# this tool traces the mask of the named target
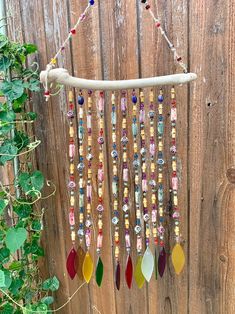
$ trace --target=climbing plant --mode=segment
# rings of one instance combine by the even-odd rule
[[[0,34],[0,163],[1,167],[0,196],[0,313],[7,314],[16,313],[47,313],[54,300],[51,294],[59,288],[59,281],[55,276],[45,280],[41,279],[38,265],[39,259],[44,256],[44,251],[40,244],[43,227],[43,216],[44,210],[40,205],[40,199],[48,197],[55,192],[46,190],[54,187],[47,181],[39,170],[35,169],[33,151],[40,143],[33,134],[33,125],[37,117],[36,113],[30,110],[32,94],[40,91],[37,65],[27,66],[28,56],[35,53],[38,49],[32,44],[24,44],[12,42],[8,37]],[[9,184],[4,180],[3,175],[7,170],[10,174]]]

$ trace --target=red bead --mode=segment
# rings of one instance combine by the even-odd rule
[[[70,32],[73,36],[76,32],[76,31],[74,28],[70,30]]]
[[[160,246],[163,247],[164,247],[164,242],[162,241],[160,241]]]
[[[156,237],[154,240],[155,245],[159,244],[158,243],[158,239]]]
[[[102,90],[100,93],[100,97],[103,97],[104,96],[104,92]]]
[[[160,21],[159,23],[158,21],[155,25],[157,26],[155,27],[160,27],[161,25]]]
[[[102,205],[103,199],[102,197],[101,197],[98,198],[99,203],[101,203]]]
[[[51,95],[50,94],[50,92],[49,91],[45,91],[44,95],[47,96]]]
[[[70,212],[73,213],[74,211],[74,207],[70,207]]]
[[[150,5],[146,5],[145,9],[146,7],[146,10],[150,9]]]
[[[181,57],[177,57],[177,61],[179,62],[183,59]]]

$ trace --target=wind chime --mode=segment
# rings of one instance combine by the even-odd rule
[[[113,253],[115,260],[115,288],[120,289],[121,277],[124,272],[127,287],[132,288],[133,274],[137,285],[140,289],[145,282],[149,282],[155,269],[155,278],[163,276],[165,270],[167,258],[165,244],[167,181],[164,174],[165,154],[167,149],[165,142],[166,133],[165,126],[164,108],[170,106],[170,139],[171,171],[170,186],[173,210],[172,214],[174,237],[175,242],[171,254],[171,258],[176,274],[180,274],[185,264],[185,255],[181,244],[180,223],[180,214],[178,204],[178,192],[179,184],[177,168],[177,106],[175,85],[189,82],[196,79],[196,74],[187,72],[187,68],[163,29],[159,20],[154,14],[147,1],[141,1],[153,19],[158,30],[167,43],[174,56],[175,61],[180,65],[184,73],[143,79],[116,81],[94,81],[71,77],[65,69],[56,69],[57,58],[64,49],[69,40],[74,36],[79,25],[85,18],[89,10],[95,3],[90,0],[86,8],[54,57],[48,65],[46,71],[41,72],[41,80],[44,84],[46,101],[51,97],[49,84],[55,82],[68,86],[78,88],[77,104],[74,103],[73,92],[69,92],[68,100],[69,140],[69,181],[68,185],[69,195],[69,221],[71,232],[72,248],[67,258],[67,268],[69,276],[74,279],[77,273],[79,278],[89,283],[94,271],[94,264],[91,252],[92,244],[96,242],[97,260],[95,270],[95,276],[97,284],[101,287],[105,265],[102,260],[103,252],[103,240],[107,235],[103,230],[103,215],[106,211],[104,199],[105,188],[104,183],[108,178],[104,160],[105,124],[110,124],[112,132],[111,137],[112,178],[111,183],[113,246]],[[98,162],[92,163],[94,155],[94,135],[92,131],[94,107],[97,109],[99,132],[96,140],[99,148]],[[170,102],[164,99],[163,90],[164,85],[171,85]],[[128,124],[128,107],[132,107],[132,117],[131,132]],[[76,142],[74,121],[77,112],[78,118],[78,140]],[[111,118],[105,119],[105,106],[111,106]],[[122,271],[120,256],[126,255],[126,262],[125,271]],[[135,212],[135,224],[133,228],[130,223],[130,212]],[[97,189],[93,189],[93,180],[94,176],[98,178]],[[121,252],[120,245],[121,240],[125,243],[126,252]],[[136,251],[137,259],[133,264],[134,243],[136,243]],[[134,192],[134,199],[130,201],[132,184]],[[121,90],[120,98],[116,96],[116,90]],[[120,108],[121,114],[120,122],[117,113]],[[154,86],[160,86],[159,90],[155,93]],[[146,87],[151,87],[148,98]],[[77,174],[75,174],[75,162],[78,162],[77,169]],[[133,232],[136,236],[135,241],[131,241]],[[118,125],[122,126],[118,133]],[[98,97],[95,91],[100,91]],[[129,171],[132,166],[134,171]],[[78,142],[78,148],[74,145]],[[86,124],[84,118],[86,114]],[[121,227],[124,231],[120,232]]]

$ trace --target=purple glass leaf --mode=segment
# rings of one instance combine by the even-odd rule
[[[158,263],[158,270],[160,277],[162,277],[164,273],[166,264],[166,255],[165,248],[163,247],[160,252],[159,254]]]
[[[128,255],[126,266],[125,274],[126,282],[128,286],[129,289],[131,289],[132,282],[133,272],[133,267],[132,260],[130,255]]]
[[[115,274],[115,281],[117,290],[120,290],[120,264],[118,260],[116,267]]]
[[[76,269],[75,264],[76,256],[77,254],[75,249],[73,248],[72,248],[67,258],[66,267],[69,275],[72,280],[73,280],[76,275]]]

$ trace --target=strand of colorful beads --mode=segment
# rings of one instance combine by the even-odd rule
[[[67,270],[71,279],[75,279],[74,278],[76,274],[75,261],[77,253],[74,247],[75,243],[76,236],[75,229],[75,213],[74,215],[75,207],[75,202],[74,191],[76,186],[74,176],[74,171],[75,167],[74,162],[75,152],[74,133],[75,135],[73,122],[74,114],[73,94],[71,90],[69,93],[69,109],[67,113],[67,115],[69,122],[69,160],[70,158],[69,173],[70,179],[68,184],[69,194],[70,207],[69,216],[69,221],[71,233],[71,238],[73,246],[68,256],[66,264]]]
[[[98,203],[99,203],[97,207],[98,215],[98,224],[97,247],[97,253],[98,257],[96,269],[96,281],[99,287],[101,285],[103,277],[103,264],[100,256],[101,254],[102,247],[103,241],[103,218],[104,202],[103,198],[104,188],[104,155],[103,151],[104,141],[104,93],[100,91],[100,95],[98,103],[99,126],[99,135],[98,139],[99,149],[99,158],[98,181]]]
[[[146,119],[145,115],[144,94],[141,90],[140,95],[140,112],[139,110],[140,129],[141,149],[140,152],[141,156],[142,180],[142,190],[143,200],[142,198],[143,206],[143,217],[145,225],[145,237],[146,249],[143,258],[141,266],[141,270],[143,275],[147,282],[149,282],[151,278],[154,266],[154,260],[149,246],[150,242],[150,217],[148,208],[147,197],[148,186],[147,179],[147,173],[146,154],[147,152],[146,147],[145,124]]]
[[[164,126],[163,107],[163,103],[164,99],[162,90],[160,90],[160,92],[158,96],[158,156],[157,160],[158,170],[158,210],[159,216],[158,235],[160,239],[160,249],[158,263],[158,271],[160,276],[162,277],[164,273],[165,269],[166,261],[166,254],[164,246],[164,237],[165,229],[163,225],[164,223],[164,197],[163,174],[163,166],[165,162],[164,160],[163,143]]]
[[[132,113],[132,127],[133,143],[134,161],[133,159],[134,179],[134,188],[135,202],[136,224],[134,229],[137,236],[136,245],[137,255],[138,255],[137,259],[137,263],[135,269],[134,277],[138,287],[141,289],[145,281],[141,268],[143,256],[142,255],[142,245],[143,247],[142,238],[141,215],[141,211],[140,204],[141,200],[140,197],[141,193],[140,178],[140,172],[139,174],[140,166],[139,151],[137,138],[139,133],[137,121],[137,105],[138,99],[134,90],[133,89],[132,98],[132,102],[133,106]]]
[[[111,123],[112,125],[112,150],[111,154],[112,160],[112,165],[113,177],[112,181],[113,209],[113,213],[112,222],[114,226],[114,252],[116,261],[115,280],[116,287],[119,291],[120,287],[120,268],[119,255],[120,251],[119,238],[119,219],[118,204],[119,206],[118,197],[118,181],[119,181],[117,165],[118,158],[117,145],[117,140],[116,127],[117,123],[116,104],[115,95],[116,94],[112,93],[111,101],[112,101]]]
[[[156,265],[157,257],[158,234],[157,229],[157,199],[156,195],[157,191],[156,174],[156,167],[155,163],[156,153],[155,130],[155,117],[154,98],[154,94],[152,90],[150,92],[149,99],[150,105],[149,112],[148,117],[149,115],[150,125],[150,144],[149,148],[150,158],[151,163],[150,166],[151,173],[150,176],[151,196],[151,212],[152,232],[152,236],[154,241],[155,249],[155,263]],[[157,269],[155,266],[155,270],[156,278],[157,280]]]
[[[123,174],[122,172],[123,178],[123,209],[124,213],[125,231],[125,244],[128,256],[127,257],[126,270],[125,272],[126,282],[130,290],[132,282],[133,270],[132,260],[130,254],[131,245],[130,240],[130,233],[129,210],[129,177],[127,159],[127,146],[128,142],[127,131],[127,122],[126,118],[127,112],[127,103],[126,94],[124,91],[122,94],[121,100],[122,122],[122,136],[121,140],[122,146],[122,160]]]
[[[176,243],[173,249],[172,254],[172,262],[176,273],[179,274],[183,269],[185,263],[185,259],[184,252],[180,244],[180,226],[179,228],[180,221],[180,217],[178,205],[178,187],[177,164],[177,159],[176,136],[176,129],[177,113],[175,93],[175,89],[173,87],[171,90],[171,137],[172,145],[170,149],[172,162],[172,172],[171,185],[173,196],[173,207],[174,213],[173,211],[174,227],[175,239]]]
[[[88,163],[87,166],[87,175],[86,196],[87,200],[86,205],[86,220],[85,224],[86,228],[85,236],[86,246],[87,252],[89,252],[91,244],[91,235],[92,219],[91,215],[92,199],[92,161],[93,157],[92,152],[92,96],[91,98],[92,93],[90,90],[88,93],[88,101],[87,122],[87,154],[86,158]]]

